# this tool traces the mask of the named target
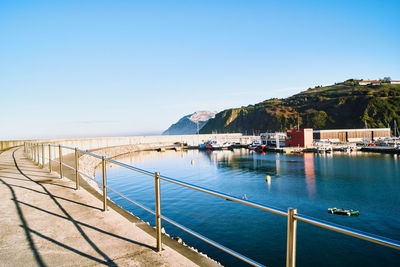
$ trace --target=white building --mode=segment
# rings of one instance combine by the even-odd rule
[[[278,132],[274,133],[262,133],[260,134],[261,142],[262,144],[267,146],[279,148],[280,147],[284,147],[285,145],[285,140],[287,136],[286,133]]]
[[[375,81],[368,80],[364,81],[360,81],[359,80],[358,85],[380,85],[383,83],[380,81]]]

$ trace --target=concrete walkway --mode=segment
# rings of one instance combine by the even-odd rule
[[[155,252],[155,239],[131,221],[112,209],[102,213],[102,202],[84,189],[76,190],[73,182],[65,178],[61,179],[44,169],[40,169],[24,156],[22,148],[15,148],[0,153],[0,266],[95,266],[99,265],[120,266],[193,266],[197,264],[164,244],[163,251],[159,253]]]

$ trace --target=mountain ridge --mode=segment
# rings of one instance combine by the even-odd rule
[[[388,124],[392,125],[394,120],[400,121],[400,84],[383,83],[379,85],[358,85],[359,81],[351,79],[344,82],[328,86],[311,88],[289,97],[280,99],[274,98],[266,100],[256,104],[244,107],[227,109],[216,114],[215,118],[208,121],[199,132],[205,134],[215,132],[221,133],[236,132],[247,134],[274,131],[283,131],[287,129],[296,128],[298,123],[301,128],[328,129],[351,128],[363,128],[366,124],[370,127],[387,127]]]

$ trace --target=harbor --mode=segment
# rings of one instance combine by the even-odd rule
[[[267,152],[292,153],[322,153],[345,152],[350,153],[359,151],[366,152],[396,154],[400,154],[400,138],[397,136],[391,136],[391,128],[376,128],[374,129],[321,130],[305,129],[296,129],[288,130],[284,133],[280,132],[274,133],[263,133],[258,137],[254,137],[254,141],[249,144],[247,138],[247,143],[234,143],[227,142],[221,143],[214,140],[210,140],[197,146],[187,147],[193,149],[197,148],[201,150],[216,150],[240,148],[248,148],[253,151],[260,153]]]
[[[156,151],[134,152],[115,158],[126,164],[132,164],[142,169],[150,169],[155,165],[162,175],[179,179],[187,183],[232,195],[240,199],[246,198],[251,201],[283,209],[294,206],[303,214],[319,219],[399,240],[398,199],[400,168],[399,162],[395,155],[357,152],[353,153],[338,153],[333,157],[327,153],[257,153],[246,148],[228,150],[200,150],[194,149],[178,151],[168,150],[161,153]],[[162,199],[165,215],[188,225],[196,232],[205,233],[214,240],[227,245],[234,250],[269,266],[284,266],[286,248],[286,223],[285,218],[236,205],[230,201],[216,199],[199,192],[195,192],[164,183]],[[349,266],[370,264],[375,265],[396,266],[400,258],[398,251],[381,247],[309,226],[300,224],[297,248],[297,263],[301,266],[322,266],[328,260],[334,265]],[[153,200],[152,181],[141,175],[113,166],[108,173],[110,187],[137,200],[141,199],[145,205],[150,206]],[[168,234],[182,238],[184,242],[228,266],[244,265],[240,261],[212,247],[184,232],[166,223],[165,228]],[[145,221],[153,222],[153,216],[144,210],[128,203],[118,196],[110,193],[111,199],[126,209],[132,211]],[[360,216],[340,216],[328,213],[329,207],[334,207],[359,210]],[[347,251],[353,251],[352,258],[342,261],[336,260]],[[316,244],[323,255],[306,256],[316,249]],[[96,176],[100,182],[102,173],[98,172]]]
[[[291,211],[295,210],[295,220],[302,227],[292,233],[298,232],[297,250],[303,256],[297,255],[295,260],[302,265],[321,265],[328,257],[301,258],[314,248],[307,245],[315,242],[326,247],[334,256],[364,244],[361,253],[342,265],[353,266],[355,262],[363,262],[363,253],[369,253],[369,247],[379,254],[368,262],[384,262],[388,266],[395,266],[399,245],[396,226],[388,226],[388,222],[396,221],[396,193],[399,189],[397,176],[399,170],[397,155],[358,152],[352,153],[320,153],[278,153],[254,151],[252,144],[244,148],[216,149],[184,149],[189,141],[219,137],[220,141],[210,142],[214,145],[232,137],[240,141],[241,135],[225,135],[213,136],[177,136],[187,141],[171,142],[170,149],[159,149],[168,146],[165,142],[104,147],[89,151],[62,145],[26,142],[24,146],[25,154],[40,166],[49,168],[57,171],[59,162],[60,176],[70,176],[78,189],[80,184],[87,184],[103,202],[103,211],[109,206],[134,214],[147,225],[156,227],[157,252],[167,238],[175,240],[201,255],[205,254],[224,265],[242,265],[246,262],[256,266],[280,266],[288,256],[285,225],[289,226]],[[155,203],[162,203],[162,223],[154,220],[156,213],[152,208]],[[159,177],[163,194],[154,196],[154,180]],[[64,140],[71,143],[76,142],[89,148],[94,140]],[[394,213],[381,210],[393,203]],[[132,138],[114,140],[122,142],[134,142]],[[348,240],[343,234],[354,236]],[[320,227],[317,231],[310,229],[316,226]],[[267,251],[274,246],[273,254]],[[328,239],[334,243],[323,244]],[[364,204],[365,197],[371,200]],[[364,239],[373,243],[360,240],[353,237]],[[254,143],[260,143],[255,136]],[[337,199],[338,195],[347,197]],[[331,230],[326,233],[322,228]],[[384,194],[385,200],[379,199]],[[105,139],[108,143],[113,139]],[[388,261],[380,257],[388,257]],[[325,212],[331,209],[335,212]]]

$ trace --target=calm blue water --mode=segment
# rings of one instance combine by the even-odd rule
[[[258,154],[250,152],[246,149],[240,149],[233,151],[217,151],[209,153],[195,150],[184,152],[136,152],[116,159],[150,171],[159,171],[163,175],[240,197],[246,194],[249,200],[283,209],[290,207],[297,207],[299,213],[368,232],[400,240],[400,160],[397,156],[361,153],[325,155],[304,154],[295,156],[274,153]],[[163,181],[161,181],[162,205],[162,214],[232,249],[268,266],[285,266],[286,242],[286,218],[202,193]],[[298,266],[400,266],[400,251],[388,248],[299,222],[297,238],[297,255],[296,262]],[[108,185],[115,190],[145,205],[154,209],[154,179],[114,165],[107,169]],[[163,226],[170,235],[182,237],[185,243],[195,247],[225,265],[247,265],[233,257],[191,236],[164,221]],[[154,226],[154,216],[110,192],[110,197],[117,203]],[[333,215],[326,211],[330,207],[359,209],[361,215],[357,217]],[[267,174],[273,178],[269,185],[265,179]]]

